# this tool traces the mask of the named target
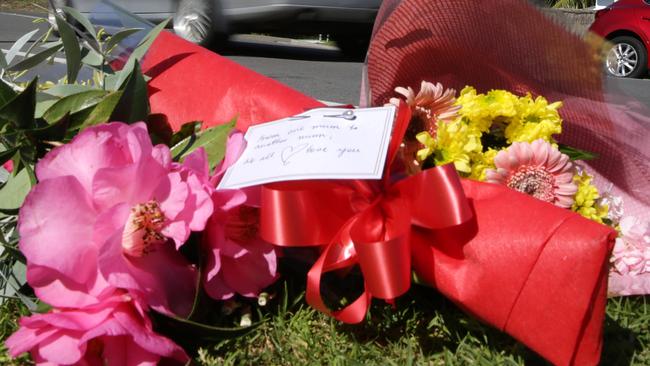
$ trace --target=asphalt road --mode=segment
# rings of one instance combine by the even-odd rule
[[[235,36],[219,53],[262,74],[277,80],[318,99],[335,102],[356,104],[359,99],[362,61],[345,58],[336,47],[272,37],[247,35]],[[15,40],[35,27],[44,28],[44,25],[33,24],[34,17],[30,15],[0,13],[0,49],[8,49]],[[617,79],[606,79],[608,86],[618,88],[621,92],[635,97],[650,107],[650,78],[639,80]],[[34,71],[43,79],[55,80],[65,74],[65,65],[60,62],[52,65],[45,65]],[[81,74],[82,79],[90,74]]]

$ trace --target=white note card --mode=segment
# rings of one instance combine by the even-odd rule
[[[321,179],[381,179],[391,135],[396,109],[392,106],[385,107],[356,109],[326,108],[314,109],[293,117],[250,127],[245,135],[247,146],[238,160],[226,172],[217,189],[234,189],[281,181]]]

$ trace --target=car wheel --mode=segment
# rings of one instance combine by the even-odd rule
[[[173,27],[176,34],[191,42],[203,45],[208,45],[214,37],[214,11],[211,0],[181,0],[176,13],[173,19]]]
[[[637,78],[643,75],[647,72],[648,53],[642,42],[635,38],[630,36],[618,36],[609,41],[613,46],[607,51],[606,56],[605,68],[607,73],[612,76],[617,77]]]

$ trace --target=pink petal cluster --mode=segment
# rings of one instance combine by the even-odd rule
[[[203,244],[207,258],[207,266],[204,278],[204,289],[213,298],[221,300],[233,297],[236,293],[249,297],[258,296],[261,290],[274,282],[277,278],[277,256],[275,247],[259,239],[258,233],[259,225],[258,193],[254,188],[245,190],[234,190],[214,191],[213,198],[215,211],[208,224],[204,233]],[[213,179],[215,185],[219,182],[226,169],[236,161],[244,147],[243,134],[235,133],[229,137],[225,158]]]
[[[205,152],[200,149],[184,166],[172,163],[169,149],[162,145],[153,146],[144,123],[133,124],[111,123],[84,130],[70,143],[53,150],[37,164],[36,173],[40,181],[28,196],[19,214],[20,249],[28,260],[27,277],[39,298],[56,307],[82,307],[97,303],[98,299],[115,288],[126,289],[145,300],[147,305],[161,312],[183,315],[190,311],[194,295],[193,285],[197,270],[175,250],[186,241],[191,231],[202,231],[213,210],[210,193]]]
[[[445,89],[441,83],[434,84],[423,80],[417,95],[412,88],[396,87],[395,91],[400,94],[406,99],[406,103],[410,106],[414,114],[433,125],[438,120],[448,121],[456,118],[460,109],[460,106],[455,105],[455,100],[456,91],[453,89]],[[399,98],[390,98],[390,104],[399,105]],[[417,132],[420,132],[425,130],[421,130]]]
[[[13,161],[10,160],[6,162],[1,166],[10,173],[13,172]]]
[[[567,155],[563,154],[549,143],[540,139],[531,143],[523,142],[515,142],[506,150],[499,151],[494,160],[496,170],[490,169],[486,170],[486,182],[501,184],[544,201],[551,203],[563,208],[571,208],[578,188],[574,182],[575,168]]]
[[[609,281],[609,294],[619,295],[650,294],[650,222],[643,221],[635,217],[627,216],[622,219],[620,223],[620,234],[616,241],[611,260],[612,266],[612,270]]]
[[[184,363],[189,360],[183,349],[170,340],[153,332],[151,323],[142,306],[129,295],[120,291],[116,291],[102,299],[98,304],[80,309],[71,309],[55,310],[45,314],[37,314],[20,320],[21,328],[5,342],[11,356],[15,357],[25,352],[30,352],[36,365],[157,365],[163,359]]]

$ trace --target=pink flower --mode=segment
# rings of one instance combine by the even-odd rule
[[[10,173],[13,172],[13,161],[10,160],[6,162],[1,166]]]
[[[114,292],[95,305],[81,309],[56,309],[46,314],[33,315],[20,320],[21,328],[10,337],[6,342],[10,355],[16,357],[25,352],[30,352],[36,364],[47,365],[70,365],[74,364],[89,365],[156,365],[163,359],[174,360],[185,364],[189,359],[183,349],[167,338],[153,332],[151,323],[140,304],[129,295],[122,292]]]
[[[628,216],[622,219],[620,225],[621,233],[616,242],[612,255],[613,270],[623,275],[637,275],[645,273],[650,273],[650,223],[642,221],[634,217]]]
[[[38,164],[36,169],[39,182],[26,199],[19,216],[20,248],[28,260],[27,278],[37,295],[46,302],[57,307],[83,307],[97,303],[98,299],[115,288],[127,289],[137,296],[142,296],[148,305],[161,312],[185,315],[190,311],[193,299],[196,270],[177,250],[187,239],[191,231],[202,231],[213,209],[211,200],[205,151],[199,150],[181,165],[172,163],[169,149],[162,145],[152,146],[145,124],[110,123],[84,130],[69,143],[50,152]]]
[[[422,80],[420,89],[416,96],[412,88],[396,87],[395,91],[404,97],[412,112],[412,116],[401,147],[401,155],[409,174],[413,174],[421,170],[421,168],[416,158],[417,151],[423,148],[423,145],[417,141],[416,135],[424,131],[428,132],[432,136],[436,137],[438,120],[447,121],[452,121],[457,117],[460,106],[455,105],[456,100],[455,97],[456,91],[453,89],[446,89],[439,83],[435,84]],[[399,106],[400,98],[390,98],[390,104]]]
[[[252,190],[236,190],[214,191],[213,198],[215,212],[208,222],[204,235],[203,245],[207,254],[207,266],[204,281],[204,288],[211,297],[219,300],[231,298],[236,293],[249,297],[258,296],[261,290],[274,282],[277,277],[277,257],[275,247],[263,241],[258,237],[259,219],[259,209],[255,207],[256,191]],[[229,138],[225,158],[213,180],[218,183],[226,169],[236,161],[243,149],[244,143],[242,133],[235,133]]]
[[[486,170],[486,182],[502,184],[520,192],[530,195],[540,200],[552,203],[560,207],[568,208],[572,206],[578,187],[573,181],[575,169],[568,156],[563,154],[546,141],[540,139],[531,143],[523,142],[513,143],[508,150],[499,151],[494,160],[496,170],[490,169]]]
[[[396,87],[395,91],[406,98],[406,102],[411,108],[414,114],[435,127],[435,123],[439,120],[448,121],[456,118],[460,109],[460,106],[455,105],[455,97],[456,91],[453,89],[445,89],[440,83],[434,84],[426,81],[422,81],[420,90],[416,95],[412,88]],[[399,98],[391,98],[389,103],[399,106]],[[435,135],[435,131],[433,131],[432,135]],[[417,132],[425,131],[423,129]]]

